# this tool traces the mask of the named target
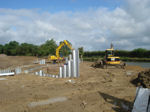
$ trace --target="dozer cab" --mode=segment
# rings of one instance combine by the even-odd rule
[[[69,49],[70,48],[72,50],[73,50],[72,46],[69,44],[70,43],[66,41],[68,40],[64,40],[57,48],[56,51],[56,55],[49,56],[48,59],[48,60],[53,62],[54,63],[63,61],[65,59],[62,57],[60,57],[59,52],[61,48],[65,45],[67,45]]]

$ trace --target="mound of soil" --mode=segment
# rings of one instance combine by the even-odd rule
[[[102,67],[102,61],[103,60],[99,59],[91,65],[91,67],[98,68]]]
[[[139,73],[137,78],[133,80],[131,81],[138,86],[142,86],[146,88],[150,88],[150,69],[140,72]]]

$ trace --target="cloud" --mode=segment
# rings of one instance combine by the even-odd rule
[[[116,49],[122,49],[131,50],[135,48],[143,48],[150,49],[150,30],[149,32],[150,26],[150,14],[149,16],[150,8],[150,0],[143,0],[141,3],[141,0],[127,0],[126,4],[121,7],[116,7],[113,11],[106,8],[90,9],[86,11],[82,12],[77,12],[65,11],[54,13],[47,12],[43,12],[37,9],[30,9],[32,10],[24,9],[0,9],[0,45],[8,42],[14,40],[21,42],[26,42],[36,44],[42,44],[47,40],[53,38],[58,42],[64,40],[68,40],[72,43],[75,48],[83,46],[85,50],[103,50],[109,47],[111,42],[113,42]]]
[[[125,7],[125,9],[128,13],[129,14],[137,21],[141,21],[148,20],[149,16],[148,14],[150,10],[150,1],[148,0],[141,0],[143,1],[139,0],[127,0]]]

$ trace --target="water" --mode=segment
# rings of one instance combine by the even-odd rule
[[[144,68],[150,68],[150,62],[126,62],[127,65],[133,65],[140,66]]]

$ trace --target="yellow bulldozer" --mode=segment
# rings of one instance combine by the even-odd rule
[[[113,45],[111,43],[111,48],[110,49],[106,49],[105,51],[105,55],[103,59],[99,59],[96,63],[95,61],[95,64],[91,65],[94,67],[98,67],[107,68],[107,66],[114,66],[122,68],[124,68],[126,64],[120,60],[120,57],[116,56],[115,57]]]
[[[53,61],[53,63],[60,62],[64,60],[64,58],[62,57],[60,57],[59,52],[61,48],[65,45],[67,45],[69,49],[70,48],[72,51],[73,49],[70,43],[68,42],[66,41],[68,40],[64,40],[57,48],[56,51],[56,55],[49,56],[48,59],[49,61]]]

